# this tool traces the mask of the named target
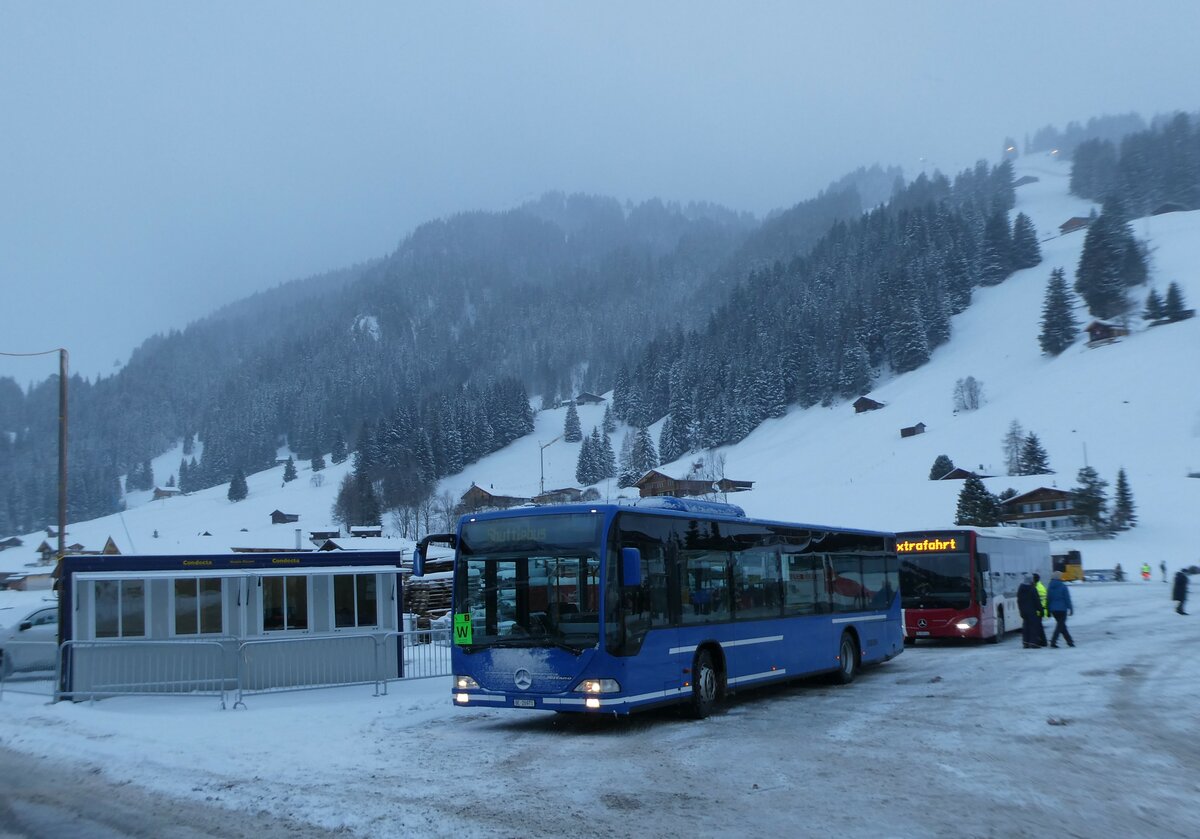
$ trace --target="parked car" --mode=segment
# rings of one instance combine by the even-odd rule
[[[0,679],[6,678],[13,673],[54,669],[58,643],[58,607],[54,604],[44,604],[28,612],[14,624],[0,629]]]

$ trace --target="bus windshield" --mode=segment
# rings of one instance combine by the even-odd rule
[[[970,555],[963,553],[936,554],[906,555],[900,558],[900,586],[902,597],[902,605],[905,609],[934,608],[967,609],[971,602]]]
[[[520,646],[524,647],[557,646],[577,651],[596,646],[599,638],[599,559],[595,556],[575,553],[546,555],[501,555],[464,558],[458,569],[456,607],[458,613],[470,613],[472,620],[472,647]]]

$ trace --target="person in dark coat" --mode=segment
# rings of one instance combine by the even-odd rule
[[[1188,591],[1189,581],[1188,576],[1183,570],[1179,570],[1174,577],[1174,583],[1172,597],[1178,604],[1176,611],[1180,614],[1188,614],[1184,609]]]
[[[1048,588],[1048,608],[1056,623],[1054,631],[1051,637],[1050,648],[1057,648],[1057,641],[1061,633],[1070,647],[1076,646],[1067,628],[1066,620],[1069,615],[1073,615],[1073,606],[1069,589],[1062,579],[1062,571],[1055,571]]]
[[[1017,601],[1019,613],[1023,623],[1023,647],[1027,649],[1040,647],[1038,632],[1038,626],[1040,622],[1041,603],[1031,575],[1027,573],[1023,575],[1022,581],[1017,590]]]
[[[1034,587],[1037,592],[1039,600],[1039,609],[1036,624],[1038,646],[1045,647],[1048,643],[1043,623],[1043,619],[1049,617],[1049,612],[1047,606],[1047,590],[1044,584],[1040,580],[1040,575],[1037,573],[1033,573],[1032,578]]]

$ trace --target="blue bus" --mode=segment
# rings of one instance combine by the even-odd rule
[[[894,534],[749,519],[736,505],[662,497],[627,505],[568,505],[513,509],[461,517],[456,533],[426,537],[415,551],[414,574],[421,574],[427,545],[438,541],[455,547],[453,601],[453,703],[469,707],[506,707],[622,714],[667,704],[686,704],[697,719],[708,715],[731,690],[828,672],[840,683],[850,683],[862,665],[886,661],[904,650]]]

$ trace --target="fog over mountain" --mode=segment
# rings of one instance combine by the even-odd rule
[[[89,377],[110,373],[150,334],[183,326],[223,304],[283,282],[382,258],[423,222],[465,210],[509,210],[550,190],[611,196],[618,201],[706,201],[760,217],[813,195],[843,173],[871,163],[902,167],[910,178],[923,168],[953,172],[979,158],[995,159],[1006,136],[1022,141],[1043,127],[1098,115],[1193,110],[1200,58],[1189,41],[1200,26],[1200,7],[1190,2],[1156,2],[1152,11],[1122,2],[1072,0],[1051,5],[952,2],[813,4],[620,3],[591,8],[544,2],[513,4],[289,4],[7,4],[0,8],[0,182],[0,283],[7,312],[0,350],[71,349],[73,369]],[[51,359],[0,362],[0,373],[27,385],[57,369]]]

